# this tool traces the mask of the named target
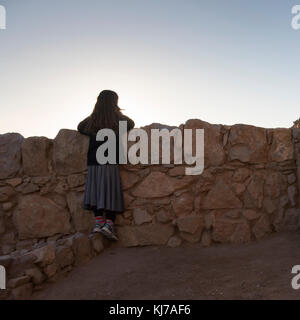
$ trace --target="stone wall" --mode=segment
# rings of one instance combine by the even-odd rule
[[[300,144],[300,129],[267,129],[244,125],[214,125],[198,120],[188,120],[180,129],[205,129],[205,170],[201,176],[185,176],[185,165],[129,165],[121,166],[126,211],[117,217],[116,225],[120,241],[115,246],[167,245],[171,247],[200,242],[204,248],[217,243],[243,243],[262,238],[271,232],[297,229],[299,218]],[[0,264],[7,268],[8,291],[0,291],[0,296],[18,299],[30,297],[32,290],[39,290],[45,281],[55,281],[58,277],[71,271],[74,266],[87,261],[102,251],[104,247],[111,244],[99,235],[90,235],[94,223],[92,213],[82,210],[82,204],[86,174],[86,153],[89,139],[72,130],[61,130],[54,140],[41,137],[24,138],[18,134],[12,133],[0,135]],[[144,129],[163,128],[161,125],[154,124]]]

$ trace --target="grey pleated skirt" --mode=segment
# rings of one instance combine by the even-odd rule
[[[122,184],[118,165],[108,164],[103,165],[98,165],[88,166],[88,172],[85,189],[84,201],[83,205],[84,209],[89,210],[101,209],[118,212],[124,212],[124,201],[122,188]]]

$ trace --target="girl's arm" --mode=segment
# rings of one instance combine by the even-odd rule
[[[90,120],[90,117],[87,117],[87,118],[80,122],[77,128],[77,129],[80,133],[85,135],[89,135],[89,132],[88,134],[86,127],[87,129],[87,125]]]

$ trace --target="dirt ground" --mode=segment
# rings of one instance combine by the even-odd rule
[[[266,299],[300,299],[300,290],[294,290],[291,286],[292,275],[291,270],[294,265],[300,265],[300,232],[274,234],[260,241],[244,245],[220,245],[209,248],[203,248],[199,245],[190,245],[179,248],[155,247],[121,248],[109,248],[86,265],[75,268],[67,277],[47,286],[43,291],[36,292],[31,299],[48,300],[59,299],[91,299],[104,300],[115,299],[119,300],[144,299]]]

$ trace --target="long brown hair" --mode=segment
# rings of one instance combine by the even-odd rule
[[[115,131],[118,131],[119,119],[122,114],[121,110],[118,105],[118,96],[116,92],[109,90],[103,90],[99,95],[93,111],[90,117],[90,120],[88,124],[88,131],[94,134],[96,134],[100,129],[105,128],[111,129]]]

